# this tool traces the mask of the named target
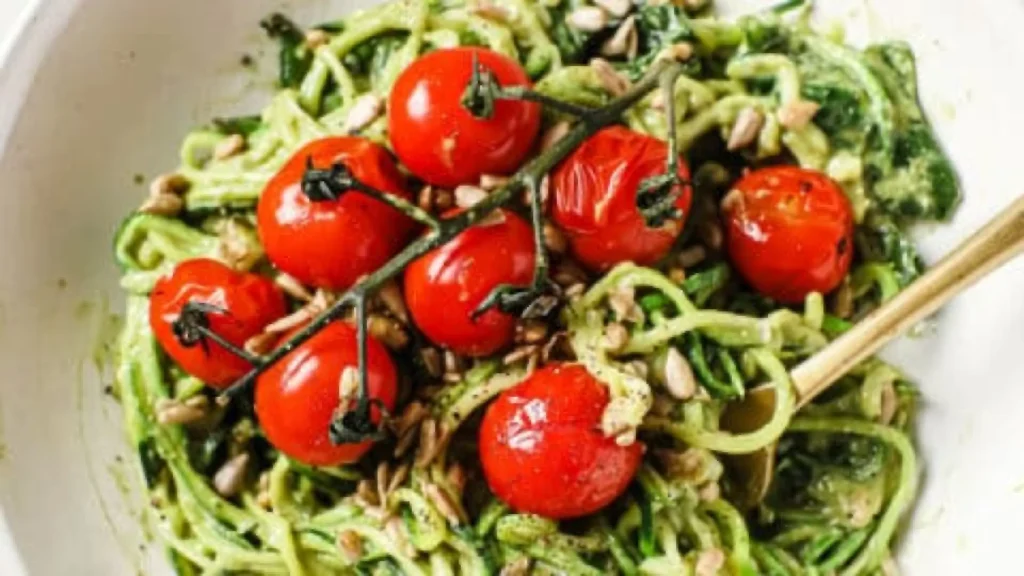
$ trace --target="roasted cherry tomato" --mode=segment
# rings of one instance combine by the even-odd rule
[[[503,210],[496,213],[498,218],[467,229],[448,243],[418,259],[406,269],[404,282],[406,303],[416,325],[432,341],[462,355],[478,357],[492,354],[511,343],[514,336],[516,318],[493,308],[473,320],[473,312],[500,285],[527,286],[533,281],[536,249],[531,225],[510,211]]]
[[[357,180],[384,192],[408,198],[401,175],[387,150],[365,139],[352,137],[336,137],[315,141],[300,150],[267,185],[258,204],[258,231],[269,258],[276,267],[308,285],[334,290],[347,289],[361,277],[374,271],[394,256],[406,243],[413,229],[413,222],[398,211],[361,193],[353,191],[345,193],[337,200],[312,200],[303,192],[301,183],[309,161],[317,168],[326,170],[336,163],[345,164]]]
[[[668,154],[666,142],[617,126],[602,130],[586,141],[556,169],[552,176],[554,202],[552,214],[555,221],[566,233],[576,258],[592,270],[604,271],[620,263],[628,261],[643,265],[653,264],[667,255],[682,230],[691,205],[692,193],[688,185],[682,189],[675,205],[681,211],[681,217],[669,220],[660,228],[649,228],[636,205],[639,187],[645,180],[665,173]],[[686,163],[680,158],[679,173],[684,182],[690,179]]]
[[[580,365],[550,365],[537,371],[524,382],[505,392],[488,408],[480,428],[479,447],[483,470],[493,492],[517,511],[558,519],[574,518],[594,513],[608,505],[627,489],[641,462],[643,449],[640,444],[621,446],[601,432],[600,422],[609,398],[607,388]]]
[[[723,201],[722,208],[729,256],[738,271],[754,289],[764,295],[784,303],[800,304],[810,292],[827,293],[838,287],[849,271],[853,255],[854,216],[850,202],[839,185],[824,174],[792,166],[777,166],[754,171],[741,179]]]
[[[258,275],[238,272],[217,261],[206,259],[184,261],[174,269],[173,273],[158,280],[150,297],[149,317],[153,332],[166,353],[187,372],[213,387],[224,388],[251,370],[252,366],[210,339],[193,346],[184,346],[175,334],[173,324],[178,320],[185,305],[191,302],[209,305],[220,310],[207,312],[208,328],[234,345],[242,348],[248,339],[261,333],[265,326],[286,315],[287,311],[286,299],[280,289],[271,281]]]
[[[333,445],[329,436],[330,424],[340,404],[340,380],[346,368],[358,368],[357,335],[356,329],[344,322],[337,322],[330,325],[277,363],[258,378],[255,392],[256,414],[268,440],[281,452],[303,463],[314,466],[335,466],[354,462],[369,450],[373,443]],[[367,372],[370,397],[380,400],[389,411],[394,409],[397,393],[397,371],[385,347],[373,338],[367,338]],[[380,409],[372,408],[372,419],[379,423]]]
[[[391,92],[389,104],[389,128],[392,146],[402,163],[420,178],[432,184],[447,187],[477,183],[483,174],[503,175],[511,173],[522,164],[532,147],[540,129],[541,111],[537,104],[522,101],[500,100],[494,103],[493,116],[480,119],[463,106],[463,98],[473,73],[474,57],[505,87],[530,87],[528,75],[515,60],[496,52],[480,48],[454,48],[434,51],[413,62],[398,78]]]

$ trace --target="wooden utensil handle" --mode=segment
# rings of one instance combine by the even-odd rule
[[[791,376],[798,393],[798,404],[801,408],[831,384],[894,339],[935,312],[957,294],[1024,251],[1024,195],[987,225],[891,301],[881,307],[827,347],[793,370]]]

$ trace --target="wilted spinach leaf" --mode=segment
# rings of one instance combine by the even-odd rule
[[[279,61],[279,83],[282,88],[294,88],[299,86],[311,66],[313,55],[304,47],[305,39],[305,34],[302,29],[285,16],[279,13],[274,13],[263,20],[260,24],[270,38],[277,40],[280,44]]]

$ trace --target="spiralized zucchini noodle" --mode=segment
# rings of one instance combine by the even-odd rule
[[[259,117],[222,120],[186,136],[176,173],[189,182],[180,217],[133,214],[118,232],[115,249],[128,298],[116,380],[129,438],[136,447],[150,501],[150,517],[180,574],[408,574],[828,575],[895,574],[891,545],[916,493],[919,471],[911,436],[917,393],[898,370],[876,359],[865,363],[798,415],[788,371],[912,281],[921,271],[920,259],[901,230],[913,220],[945,218],[959,201],[956,181],[917,104],[915,63],[908,47],[894,42],[859,50],[813,32],[799,3],[732,21],[717,19],[709,2],[637,2],[630,10],[639,38],[636,56],[609,58],[618,75],[635,81],[663,50],[685,42],[695,53],[675,89],[676,132],[695,169],[696,213],[679,249],[701,245],[701,222],[711,220],[737,156],[722,153],[745,111],[757,111],[765,123],[743,160],[748,165],[786,154],[799,165],[825,171],[844,186],[857,211],[858,262],[846,284],[846,312],[815,293],[801,310],[782,307],[746,291],[725,261],[713,254],[686,271],[686,279],[670,279],[666,270],[623,264],[591,284],[565,308],[555,329],[566,336],[573,356],[610,389],[611,401],[601,423],[605,434],[648,446],[635,486],[607,510],[582,520],[562,523],[513,512],[488,492],[475,455],[475,431],[482,407],[527,376],[533,366],[499,359],[478,360],[459,383],[419,383],[416,406],[423,411],[398,418],[399,434],[350,468],[310,468],[281,456],[263,438],[250,413],[230,406],[195,427],[160,423],[158,405],[202,397],[204,386],[165,358],[149,328],[147,296],[157,279],[183,260],[202,256],[228,261],[240,253],[258,263],[262,253],[254,227],[254,205],[267,182],[302,145],[318,138],[346,133],[353,110],[369,95],[385,100],[398,74],[420,54],[446,46],[483,45],[521,61],[541,92],[572,103],[597,107],[613,97],[600,68],[586,64],[623,21],[613,17],[601,31],[575,30],[566,18],[589,0],[396,0],[319,27],[327,36],[316,46],[283,42],[281,89]],[[747,512],[732,505],[725,455],[751,452],[778,442],[778,461],[771,493],[758,509]],[[719,429],[722,410],[761,383],[775,388],[776,412],[763,428],[740,436]],[[666,138],[667,120],[654,92],[626,113],[624,123],[638,132]],[[684,399],[672,393],[662,375],[670,350],[681,353],[692,368],[696,390]],[[215,478],[242,451],[251,455],[244,488],[231,498],[219,494]],[[613,352],[601,343],[610,323],[626,324],[629,344]],[[819,107],[813,121],[785,124],[786,110],[812,101]],[[360,134],[387,146],[384,115],[361,127]],[[246,149],[222,159],[214,150],[239,134]],[[637,309],[624,320],[619,304],[624,298]],[[561,119],[547,112],[549,126]]]

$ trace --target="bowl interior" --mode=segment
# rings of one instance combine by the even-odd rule
[[[0,73],[0,191],[0,372],[0,507],[26,568],[33,574],[163,574],[162,554],[148,546],[134,460],[121,436],[119,407],[102,392],[112,379],[102,344],[110,341],[122,304],[111,254],[111,237],[119,221],[145,195],[145,181],[174,165],[178,142],[188,128],[218,115],[258,111],[272,89],[273,51],[255,23],[272,10],[285,9],[309,23],[370,3],[366,1],[139,2],[135,0],[51,0],[40,5]],[[1024,459],[1014,457],[1024,446],[1024,398],[1015,388],[1024,378],[1024,297],[1024,266],[1017,263],[965,295],[939,316],[935,330],[893,347],[888,353],[920,383],[925,400],[919,435],[927,472],[924,495],[908,530],[901,561],[908,574],[981,573],[1007,565],[1015,534],[1024,533]],[[851,38],[903,38],[913,42],[920,56],[925,105],[962,172],[967,201],[953,225],[920,231],[926,255],[936,258],[1021,192],[1010,181],[1024,116],[1016,104],[1024,85],[1015,65],[1024,54],[1024,43],[1016,32],[1024,22],[1024,7],[1013,0],[967,3],[950,0],[831,0],[818,10],[824,24],[842,19]],[[764,7],[773,1],[725,1],[731,12]],[[257,58],[257,71],[244,71],[239,63],[245,53]]]

